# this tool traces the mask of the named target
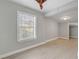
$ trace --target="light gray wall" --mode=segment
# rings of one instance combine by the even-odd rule
[[[67,22],[62,22],[64,23],[60,23],[58,24],[59,28],[59,37],[63,37],[64,38],[69,39],[69,23]]]
[[[78,26],[70,26],[70,32],[69,30],[70,36],[70,37],[74,38],[78,38]]]
[[[42,14],[40,14],[37,12],[31,10],[23,6],[13,3],[10,2],[6,0],[0,0],[0,55],[10,52],[20,49],[26,47],[30,46],[34,44],[36,44],[43,41],[48,40],[48,39],[56,37],[58,33],[57,27],[57,23],[54,21],[50,21],[48,18],[48,20],[44,18]],[[37,19],[37,32],[36,30],[37,34],[37,40],[33,40],[21,42],[17,42],[17,13],[16,15],[17,10],[25,11],[26,12],[30,13],[34,15],[36,15]]]
[[[45,29],[45,33],[48,33],[44,35],[46,35],[46,37],[44,38],[49,39],[58,37],[58,24],[55,20],[54,22],[53,19],[45,19],[46,21],[45,20],[46,25]]]

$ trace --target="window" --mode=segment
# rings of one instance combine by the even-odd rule
[[[25,12],[17,11],[17,37],[18,41],[25,40],[37,39],[36,38],[36,17],[32,15]]]

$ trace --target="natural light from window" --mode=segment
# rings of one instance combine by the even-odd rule
[[[17,35],[18,39],[17,37],[18,41],[25,40],[29,40],[36,39],[36,17],[32,15],[25,12],[19,11],[17,11]]]

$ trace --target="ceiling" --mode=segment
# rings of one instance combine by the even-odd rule
[[[71,22],[78,22],[78,8],[74,7],[76,8],[72,8],[67,10],[54,15],[52,16],[54,17],[50,16],[48,17],[52,19],[54,18],[56,21],[61,22],[68,22],[66,21]],[[65,20],[65,21],[62,19],[60,18],[65,17],[63,16],[67,16],[71,18],[69,20]]]
[[[44,17],[52,18],[52,17],[56,19],[58,21],[62,21],[60,18],[64,16],[68,16],[71,17],[72,21],[71,19],[70,22],[73,22],[71,21],[76,22],[78,21],[78,14],[77,16],[78,10],[78,0],[48,0],[42,5],[44,6],[43,10],[41,10],[38,3],[34,0],[8,0],[14,2],[15,2],[19,4],[23,5],[33,10],[37,11],[41,13],[41,12],[46,16]]]
[[[9,0],[20,4],[21,4],[30,8],[41,12],[41,11],[45,13],[47,13],[53,10],[54,9],[58,8],[71,2],[75,1],[77,0],[47,0],[43,5],[44,7],[42,11],[40,8],[38,4],[35,0]]]

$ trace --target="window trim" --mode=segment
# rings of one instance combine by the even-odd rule
[[[37,39],[36,32],[36,24],[37,20],[36,22],[36,16],[33,15],[29,13],[22,11],[17,11],[17,40],[18,42],[27,41],[33,40]],[[32,33],[34,33],[33,37],[31,36],[26,39],[21,38],[18,36],[22,33],[19,33],[19,28],[20,30],[19,25],[18,15],[20,12],[25,13],[34,17],[34,26],[33,24],[34,28],[34,32]]]

